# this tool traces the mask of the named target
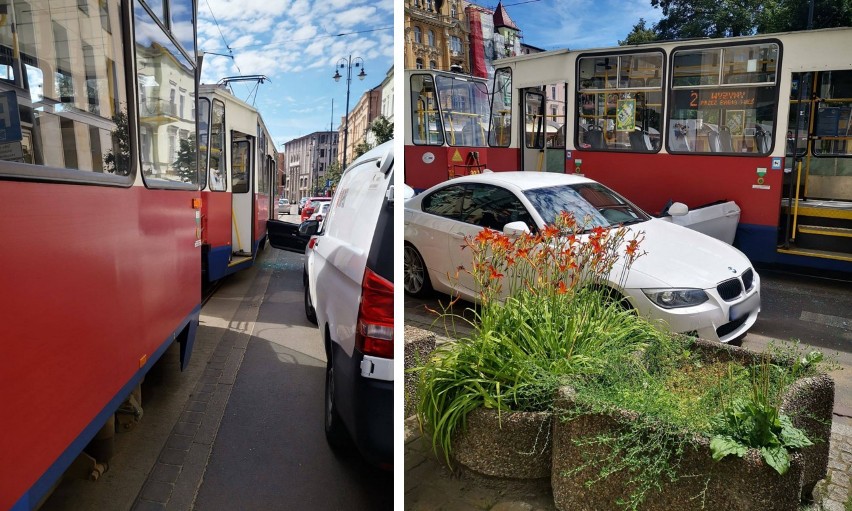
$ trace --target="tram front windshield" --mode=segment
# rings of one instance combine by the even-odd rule
[[[486,85],[481,82],[470,81],[461,77],[442,75],[436,75],[436,82],[437,94],[440,103],[445,139],[449,146],[460,146],[483,147],[487,144],[488,136],[488,113],[489,103]]]

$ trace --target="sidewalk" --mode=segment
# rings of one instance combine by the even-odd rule
[[[404,489],[405,509],[411,511],[441,510],[446,511],[556,511],[549,485],[537,488],[515,487],[505,482],[466,472],[453,474],[442,459],[438,459],[433,451],[430,440],[422,435],[416,417],[408,417],[405,421],[405,444]],[[814,497],[817,501],[813,505],[801,507],[802,511],[851,511],[852,503],[852,425],[848,417],[835,416],[832,427],[827,478],[817,486]],[[442,321],[436,321],[436,315],[418,307],[405,307],[405,325],[432,331],[438,336],[437,343],[447,342],[448,328],[455,328],[458,335],[465,335],[471,331],[467,325],[447,325]],[[835,394],[850,392],[845,379],[836,389]],[[843,368],[848,373],[852,366],[847,366]]]

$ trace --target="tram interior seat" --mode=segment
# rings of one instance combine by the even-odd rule
[[[629,133],[629,141],[632,150],[636,151],[649,152],[654,150],[648,133],[642,130],[637,129]]]
[[[601,127],[596,125],[589,125],[586,135],[587,141],[593,149],[602,149],[606,148],[604,140],[603,131]]]
[[[758,152],[764,154],[768,154],[770,151],[772,143],[771,137],[771,133],[763,128],[762,126],[756,124],[755,128],[755,132],[754,136],[755,140],[755,144]]]
[[[692,149],[689,143],[688,130],[685,125],[675,122],[671,122],[669,126],[670,135],[669,138],[669,149],[673,151],[687,152],[692,150]]]
[[[726,126],[720,126],[718,130],[710,129],[707,134],[709,144],[711,152],[733,152],[733,147],[731,134],[729,128]]]

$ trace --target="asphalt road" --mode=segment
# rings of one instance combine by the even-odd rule
[[[194,508],[198,510],[241,510],[303,509],[322,510],[357,509],[370,510],[391,509],[393,500],[393,473],[371,467],[355,454],[340,455],[331,450],[326,443],[323,429],[325,357],[319,330],[306,320],[303,307],[302,267],[303,256],[266,248],[271,252],[261,264],[272,265],[273,273],[223,418]]]

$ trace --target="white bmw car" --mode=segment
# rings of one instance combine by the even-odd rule
[[[697,335],[702,338],[728,342],[741,339],[755,322],[760,311],[760,279],[747,257],[730,245],[687,228],[652,217],[610,189],[588,178],[565,174],[526,172],[486,172],[441,183],[406,201],[404,216],[404,288],[407,294],[420,295],[433,290],[476,301],[477,291],[469,273],[455,271],[460,267],[471,268],[471,250],[462,248],[466,236],[473,237],[485,227],[511,234],[528,229],[534,231],[553,223],[560,212],[567,211],[579,219],[591,218],[590,228],[622,225],[645,234],[640,249],[647,253],[635,261],[622,287],[615,281],[608,282],[612,289],[622,295],[639,314],[654,320],[662,320],[670,331]]]

